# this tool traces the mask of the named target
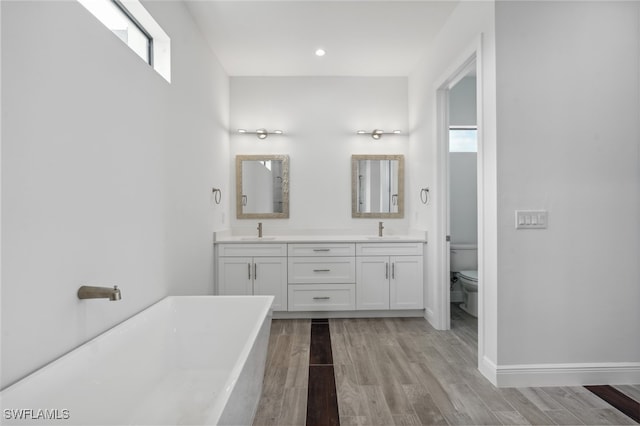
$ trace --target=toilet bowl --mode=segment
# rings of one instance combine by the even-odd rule
[[[470,288],[469,282],[476,283],[475,290],[471,291],[476,293],[475,301],[477,299],[477,271],[474,275],[469,272],[478,270],[477,255],[477,244],[471,244],[452,243],[450,247],[450,268],[451,274],[450,299],[451,303],[458,303],[462,302],[469,306],[468,310],[477,311],[477,304],[473,305],[467,296],[464,295],[470,292],[464,289],[461,280],[459,276],[462,271],[466,271],[465,276],[468,277],[464,280],[468,283],[467,287]],[[471,299],[474,299],[473,294]]]
[[[477,270],[471,270],[467,271],[459,271],[457,274],[458,279],[462,286],[464,302],[460,305],[460,308],[474,317],[478,317],[478,312],[477,308],[478,304],[478,275]]]

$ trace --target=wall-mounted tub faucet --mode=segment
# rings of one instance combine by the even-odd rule
[[[258,238],[262,238],[263,235],[262,230],[262,223],[260,222],[259,221],[257,229],[258,231]]]
[[[121,292],[116,285],[112,288],[108,287],[82,286],[78,290],[77,295],[79,299],[86,299],[107,298],[111,301],[116,301],[121,300]]]
[[[383,236],[383,228],[384,230],[383,222],[379,222],[378,231],[378,236],[381,237]]]

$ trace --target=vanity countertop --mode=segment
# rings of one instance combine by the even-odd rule
[[[265,235],[261,238],[254,236],[218,236],[215,240],[215,244],[224,243],[321,243],[344,242],[358,243],[375,242],[426,242],[426,236],[422,235],[391,235],[380,237],[372,235],[281,235],[277,236]]]

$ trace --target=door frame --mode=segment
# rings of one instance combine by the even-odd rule
[[[435,257],[436,277],[437,282],[435,286],[436,302],[434,319],[438,329],[447,330],[451,328],[450,314],[450,243],[447,238],[450,234],[449,153],[449,97],[451,88],[472,71],[476,72],[477,137],[478,141],[477,166],[478,228],[478,298],[479,302],[478,311],[478,357],[484,353],[483,342],[483,310],[481,304],[483,297],[483,275],[482,271],[484,234],[482,225],[483,221],[483,187],[482,182],[484,158],[483,154],[482,109],[483,104],[482,91],[482,37],[480,36],[472,45],[467,47],[438,82],[436,92],[437,181],[436,188],[441,197],[436,213]]]

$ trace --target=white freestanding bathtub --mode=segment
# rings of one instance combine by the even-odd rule
[[[201,425],[243,425],[252,423],[261,393],[271,322],[272,296],[184,296],[166,298],[2,391],[0,395],[1,414],[0,424],[111,425],[166,425],[170,424]]]

